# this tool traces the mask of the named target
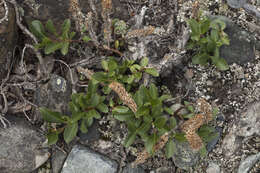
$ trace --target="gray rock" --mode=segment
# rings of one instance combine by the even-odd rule
[[[255,57],[254,49],[255,49],[256,40],[254,36],[250,34],[246,31],[242,29],[233,22],[230,19],[223,16],[215,16],[212,18],[217,18],[225,22],[226,23],[226,27],[225,31],[228,35],[230,40],[230,45],[226,45],[221,47],[220,50],[220,57],[222,57],[226,60],[228,64],[236,63],[240,65],[242,65],[253,60]]]
[[[208,167],[206,171],[206,173],[220,173],[220,169],[219,165],[216,164],[212,162],[210,162]]]
[[[118,165],[116,161],[110,159],[96,152],[95,152],[88,148],[77,145],[75,146],[74,146],[67,159],[66,160],[61,173],[116,173]]]
[[[260,160],[260,153],[253,155],[246,158],[245,160],[241,161],[238,171],[238,173],[248,173],[249,170],[253,167],[256,162]]]
[[[222,128],[218,127],[215,128],[215,133],[217,133],[216,137],[211,140],[206,144],[206,148],[208,152],[212,151],[219,140],[221,136],[222,130]]]
[[[15,12],[13,8],[9,3],[8,6],[8,15],[7,19],[9,19],[5,21],[0,24],[0,81],[5,77],[6,77],[8,70],[10,67],[12,59],[12,54],[13,50],[16,45],[17,39],[17,28],[16,23]],[[5,14],[5,9],[4,11],[3,5],[1,5],[0,10],[0,19],[2,19]]]
[[[224,153],[226,157],[232,156],[241,146],[244,138],[254,135],[254,134],[259,135],[260,133],[260,102],[256,102],[248,106],[247,111],[244,112],[240,114],[242,116],[236,121],[235,121],[230,131],[225,137],[222,144],[223,153]]]
[[[67,156],[65,153],[59,150],[56,150],[52,155],[51,161],[52,165],[52,173],[60,173],[61,170],[64,162]]]
[[[175,141],[176,145],[176,151],[173,156],[172,158],[174,162],[174,164],[178,167],[182,169],[187,170],[191,167],[195,165],[198,161],[200,157],[200,156],[199,152],[196,152],[191,149],[189,144],[186,142],[181,142]]]
[[[78,136],[80,137],[80,142],[83,144],[87,144],[94,141],[98,140],[100,136],[100,133],[98,129],[99,125],[97,120],[94,120],[93,125],[92,123],[91,127],[88,128],[88,132],[87,133],[83,133],[80,131]]]
[[[260,102],[256,103],[251,104],[245,112],[241,114],[241,117],[239,122],[238,127],[237,135],[241,136],[246,137],[250,136],[254,134],[260,135]]]
[[[41,147],[45,140],[45,136],[40,134],[27,123],[24,119],[18,118],[11,118],[10,121],[12,125],[5,129],[0,129],[0,173],[27,173],[31,172],[46,162],[50,155],[47,150]]]
[[[57,75],[53,74],[50,79],[47,83],[37,88],[34,97],[34,103],[39,106],[41,107],[45,107],[51,109],[55,111],[61,112],[65,114],[69,114],[68,108],[68,104],[70,100],[71,96],[72,90],[71,84],[68,82],[63,78]],[[40,120],[41,118],[40,114],[38,110],[36,110],[36,120]]]
[[[125,167],[123,169],[122,173],[145,173],[144,169],[143,169],[140,167],[139,166],[137,167],[132,168],[132,167],[130,164]]]
[[[155,171],[155,173],[174,173],[175,171],[175,167],[159,167],[161,168],[157,168]]]

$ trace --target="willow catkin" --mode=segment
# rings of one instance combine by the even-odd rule
[[[132,167],[134,167],[145,162],[150,156],[150,155],[145,149],[140,153],[139,153],[136,159],[132,164]],[[158,142],[153,148],[154,152],[155,152],[163,148],[166,144],[169,139],[169,133],[165,133],[165,134],[161,136]]]
[[[203,142],[199,135],[193,131],[188,131],[185,136],[191,148],[195,151],[196,151],[200,150],[203,146]]]
[[[117,82],[113,82],[109,84],[109,88],[111,88],[116,94],[117,92],[117,94],[123,103],[129,107],[134,113],[137,111],[137,106],[135,102],[130,95],[125,89],[123,85]]]
[[[205,116],[206,123],[207,123],[212,120],[213,117],[212,112],[212,108],[211,106],[205,99],[201,98],[197,100],[197,103],[199,111]]]

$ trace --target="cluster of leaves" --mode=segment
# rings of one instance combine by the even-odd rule
[[[42,21],[36,20],[32,21],[32,22],[29,27],[31,32],[35,35],[40,42],[40,43],[35,45],[36,48],[40,49],[44,49],[44,54],[49,54],[54,52],[59,49],[62,54],[62,55],[66,55],[68,52],[69,46],[76,33],[70,31],[71,26],[71,22],[68,18],[63,22],[60,33],[57,31],[52,21],[53,20],[48,20],[44,26],[41,22]],[[87,36],[85,34],[82,38],[83,41],[87,42],[91,39]]]
[[[147,73],[155,77],[159,76],[158,72],[153,68],[147,67],[148,63],[148,58],[143,58],[140,63],[141,64],[136,64],[134,60],[126,60],[119,64],[118,63],[113,57],[109,57],[109,59],[107,60],[102,60],[101,64],[104,70],[104,72],[96,72],[92,77],[96,80],[100,82],[107,84],[113,81],[115,81],[121,83],[126,84],[126,88],[128,92],[134,84],[138,83],[141,79],[143,75],[143,73]],[[103,90],[105,94],[109,94],[111,90],[106,84],[104,88],[103,88]]]
[[[157,87],[152,83],[149,88],[144,87],[146,86],[141,85],[138,91],[137,90],[133,97],[138,107],[136,113],[132,112],[128,107],[124,106],[118,106],[113,108],[112,112],[115,119],[122,121],[126,123],[128,128],[128,135],[124,143],[125,146],[128,147],[133,144],[137,136],[141,137],[145,145],[146,150],[151,154],[153,154],[155,145],[163,134],[172,130],[176,127],[177,123],[176,119],[168,113],[172,113],[169,107],[167,107],[162,103],[171,96],[165,95],[159,96]],[[168,148],[172,148],[172,143],[168,144]],[[170,149],[166,149],[167,152],[171,151]],[[165,153],[170,156],[172,153]]]
[[[100,119],[101,117],[100,112],[104,113],[108,113],[108,108],[106,104],[104,104],[105,98],[104,96],[100,96],[97,92],[97,85],[94,81],[90,81],[88,87],[87,94],[81,93],[76,93],[71,96],[72,101],[69,104],[69,108],[71,112],[71,116],[67,115],[63,115],[59,112],[55,112],[50,110],[46,108],[40,108],[40,111],[44,120],[50,123],[58,123],[59,128],[55,129],[50,128],[47,136],[48,140],[48,144],[55,144],[58,140],[59,134],[63,132],[63,137],[66,143],[68,143],[74,139],[79,129],[83,133],[88,133],[88,129],[92,124],[94,119]],[[80,121],[80,127],[78,125]]]
[[[113,19],[112,23],[114,35],[116,37],[114,38],[115,40],[114,44],[116,49],[120,49],[118,48],[123,47],[124,43],[124,39],[123,39],[126,33],[127,33],[128,27],[126,23],[124,22],[126,21],[120,20],[116,18],[117,19]]]
[[[206,17],[201,17],[203,18],[198,17],[198,20],[193,19],[189,19],[187,22],[189,26],[191,29],[191,38],[189,43],[188,44],[188,49],[193,49],[196,53],[194,57],[193,55],[192,62],[195,64],[205,65],[208,63],[209,59],[217,68],[218,69],[222,71],[226,70],[229,68],[227,63],[226,63],[225,59],[221,58],[219,54],[219,50],[222,45],[229,45],[229,41],[228,36],[224,31],[224,30],[226,26],[225,22],[222,21],[218,19],[210,19]]]

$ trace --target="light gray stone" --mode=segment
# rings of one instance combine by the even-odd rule
[[[176,145],[176,151],[173,156],[172,158],[174,162],[174,164],[178,167],[182,169],[187,170],[191,167],[195,165],[198,161],[200,157],[200,156],[199,152],[193,151],[188,143],[189,142],[181,142],[175,141]]]
[[[220,173],[220,169],[219,165],[216,164],[212,162],[210,162],[208,167],[206,171],[206,173]]]
[[[145,173],[144,169],[143,169],[140,167],[139,166],[137,167],[132,168],[132,167],[130,164],[125,167],[123,169],[122,173]]]
[[[241,113],[241,117],[236,121],[230,129],[230,131],[225,137],[222,144],[222,148],[223,152],[226,157],[232,156],[241,146],[244,139],[255,134],[258,135],[260,134],[260,102],[256,102],[249,105],[246,111]]]
[[[52,173],[60,173],[61,170],[63,166],[63,164],[67,156],[65,153],[59,150],[56,150],[52,155],[51,161],[52,165]]]
[[[45,136],[40,134],[23,119],[11,117],[10,121],[12,125],[5,129],[0,128],[0,173],[27,173],[31,172],[46,162],[50,155],[47,150],[42,147],[45,140]],[[13,115],[7,115],[6,118]]]
[[[81,146],[77,145],[73,147],[73,148],[65,162],[61,173],[116,173],[118,165],[116,161],[110,159],[98,153],[91,150],[91,149]]]
[[[238,171],[238,173],[248,173],[248,172],[254,165],[259,159],[260,161],[260,153],[253,155],[246,158],[245,160],[241,161]]]

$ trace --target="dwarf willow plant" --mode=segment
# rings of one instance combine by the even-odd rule
[[[159,75],[156,69],[148,67],[148,58],[143,58],[140,62],[140,64],[136,64],[134,60],[126,60],[119,64],[113,57],[109,57],[109,59],[107,60],[102,60],[101,64],[104,71],[102,72],[96,72],[92,77],[97,81],[105,83],[104,88],[103,86],[103,91],[105,94],[109,94],[111,90],[108,86],[108,84],[114,81],[117,82],[125,84],[126,86],[127,91],[128,91],[136,84],[140,81],[143,75],[143,73],[146,73],[151,75],[155,77],[158,77]]]
[[[50,110],[46,108],[40,108],[41,115],[46,122],[53,123],[57,123],[58,128],[53,129],[49,127],[49,131],[47,135],[49,145],[54,144],[58,141],[58,137],[60,133],[63,133],[63,137],[66,143],[71,142],[75,137],[79,129],[83,133],[88,133],[88,129],[92,124],[94,119],[100,119],[101,117],[100,112],[104,113],[108,113],[108,108],[106,104],[104,104],[105,98],[104,96],[100,96],[97,92],[97,84],[90,80],[88,87],[87,94],[81,93],[72,94],[71,98],[71,102],[69,102],[69,108],[72,116],[64,115],[59,112],[55,112]]]
[[[55,27],[52,21],[53,20],[48,20],[44,26],[39,20],[35,20],[30,24],[29,28],[31,31],[37,38],[40,42],[40,43],[35,45],[36,48],[40,49],[44,49],[44,54],[49,54],[54,52],[59,49],[62,54],[62,55],[66,55],[68,52],[69,46],[76,33],[70,31],[71,25],[70,19],[66,19],[63,24],[61,28],[61,31],[58,32]],[[91,39],[87,36],[85,34],[82,38],[83,42],[87,42]],[[80,40],[76,40],[74,41],[78,41]]]
[[[218,68],[216,69],[223,71],[228,69],[229,68],[224,58],[221,58],[219,54],[219,50],[222,45],[229,45],[229,41],[228,36],[224,31],[226,27],[226,23],[218,19],[213,19],[213,20],[206,17],[201,18],[199,17],[198,16],[198,20],[193,19],[189,19],[187,22],[191,30],[191,37],[187,48],[195,51],[195,56],[192,57],[192,62],[195,64],[205,65],[207,64],[209,60]]]

